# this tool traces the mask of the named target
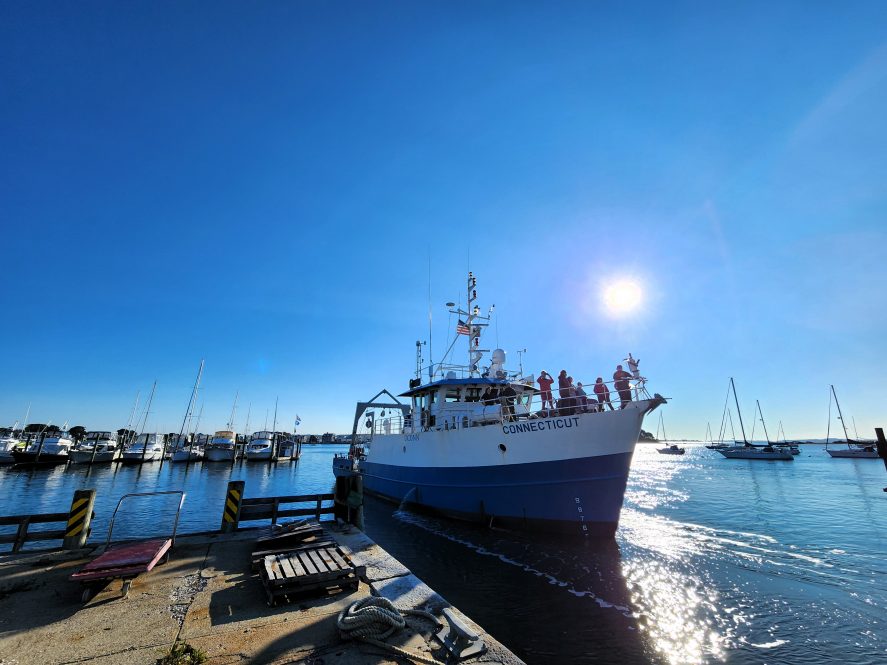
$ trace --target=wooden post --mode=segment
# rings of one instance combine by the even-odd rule
[[[75,490],[65,530],[63,545],[63,550],[76,550],[84,547],[90,532],[90,525],[92,517],[96,493],[95,489]]]
[[[340,476],[335,478],[334,505],[334,518],[340,519],[344,522],[348,522],[348,509],[346,504],[349,488],[349,477]]]
[[[20,523],[16,535],[16,540],[12,548],[12,553],[16,553],[20,551],[27,539],[27,534],[31,516],[26,516]]]
[[[877,440],[876,444],[878,453],[885,465],[885,469],[887,469],[887,439],[885,436],[883,428],[875,428]],[[887,487],[885,487],[883,491],[887,492]]]
[[[364,529],[364,515],[363,492],[363,480],[362,475],[358,474],[353,476],[352,489],[349,499],[349,504],[358,504],[354,507],[352,523],[363,532]]]
[[[222,533],[232,532],[237,530],[239,523],[239,519],[245,484],[245,481],[230,481],[228,484],[223,512],[221,528]]]

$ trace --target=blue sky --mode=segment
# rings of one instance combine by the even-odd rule
[[[350,431],[354,403],[381,388],[404,389],[414,367],[414,341],[427,338],[429,256],[436,360],[447,335],[446,301],[459,298],[468,266],[478,275],[482,305],[496,303],[497,319],[490,332],[515,366],[522,347],[526,369],[567,370],[581,381],[608,375],[629,350],[639,357],[652,389],[673,398],[665,413],[669,434],[702,437],[706,422],[719,423],[728,376],[735,376],[745,411],[759,398],[772,431],[781,418],[789,436],[824,436],[830,382],[862,431],[887,422],[881,369],[887,356],[887,242],[887,3],[866,3],[218,3],[0,3],[0,222],[6,258],[0,300],[7,321],[0,331],[0,421],[14,422],[32,404],[31,421],[76,422],[97,429],[124,426],[135,393],[159,382],[151,421],[158,430],[178,429],[199,361],[205,357],[203,431],[223,427],[239,390],[239,430],[250,402],[256,430],[279,395],[281,422],[301,414],[303,431]],[[644,304],[630,316],[614,318],[600,308],[601,287],[626,275],[643,286]]]

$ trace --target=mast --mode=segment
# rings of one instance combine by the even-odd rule
[[[155,392],[156,386],[157,381],[155,380],[152,386],[152,390],[149,399],[148,403],[145,410],[141,431],[140,433],[144,433],[144,429],[146,425],[148,416],[150,412],[150,408],[153,401],[153,397]],[[147,449],[147,435],[146,439],[143,445],[143,450],[141,459],[143,463],[146,457]]]
[[[772,445],[767,431],[766,425],[760,405],[758,400],[756,400],[757,408],[760,415],[763,428],[765,432],[765,437],[767,441],[768,445]]]
[[[738,398],[736,392],[734,380],[730,376],[730,383],[733,391],[734,399],[743,436],[743,444],[748,444],[749,443],[746,437],[744,426],[742,419],[741,412],[738,402]]]
[[[277,443],[276,423],[277,419],[278,406],[279,396],[275,397],[275,407],[273,423],[272,436],[272,453],[271,458],[268,459],[270,463],[271,459],[277,456],[275,453],[275,447]]]
[[[129,418],[127,422],[125,435],[124,440],[121,445],[124,445],[130,442],[130,430],[133,424],[133,420],[137,411],[139,401],[140,397],[140,390],[138,390]]]
[[[181,442],[182,436],[184,435],[188,422],[192,415],[193,411],[193,407],[196,401],[205,360],[201,359],[197,376],[195,383],[193,387],[189,401],[180,431],[178,439],[176,442],[176,448]],[[190,461],[190,454],[193,448],[193,438],[189,445],[189,455],[186,463]],[[165,455],[161,457],[161,466],[163,461]],[[166,444],[164,444],[164,454],[166,449]]]
[[[712,435],[710,426],[710,422],[707,422],[706,439],[709,443],[713,443]]]
[[[235,395],[231,413],[227,425],[227,429],[233,433],[234,432],[235,418],[237,402],[239,395],[239,389]]]
[[[249,435],[249,424],[251,412],[251,402],[249,402],[248,407],[248,412],[244,429],[244,435],[245,437]]]
[[[842,413],[836,393],[833,385],[831,385],[831,391],[834,397],[835,402],[838,412],[838,417],[841,422],[842,426],[845,436],[845,441],[849,444],[849,439],[845,423],[843,417]]]

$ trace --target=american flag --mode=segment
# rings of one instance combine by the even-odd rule
[[[456,331],[457,335],[461,334],[464,335],[470,335],[470,327],[464,322],[460,319],[457,324]]]

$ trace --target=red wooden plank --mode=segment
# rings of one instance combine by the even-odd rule
[[[124,568],[131,569],[139,569],[143,572],[149,572],[172,545],[171,539],[156,539],[113,546],[85,566],[79,572],[72,575],[72,579],[97,579],[107,575],[112,570]]]

